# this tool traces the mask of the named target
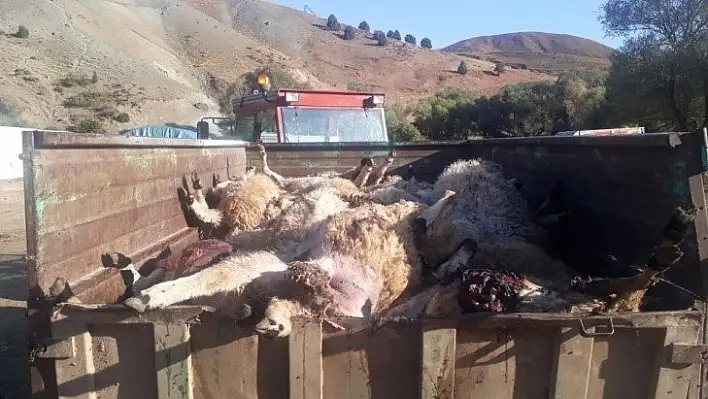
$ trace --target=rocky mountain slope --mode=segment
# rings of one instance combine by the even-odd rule
[[[117,131],[134,126],[172,122],[194,125],[201,116],[218,114],[217,102],[227,86],[242,74],[266,65],[276,65],[287,69],[300,80],[309,82],[316,89],[367,89],[385,91],[389,102],[403,102],[423,97],[449,87],[471,88],[483,94],[497,93],[504,84],[551,79],[548,74],[537,71],[509,68],[500,76],[493,75],[493,62],[458,55],[448,51],[433,51],[395,41],[381,48],[364,32],[358,31],[356,40],[343,40],[341,33],[322,29],[326,21],[303,12],[261,0],[3,0],[0,4],[0,28],[5,32],[0,35],[0,123],[47,128],[64,129],[69,126],[96,127],[106,131]],[[454,73],[461,60],[467,61],[469,73],[464,76]],[[27,27],[30,36],[24,38],[15,36],[19,24]],[[339,21],[356,25],[360,21]]]

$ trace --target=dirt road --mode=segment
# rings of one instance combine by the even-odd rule
[[[23,192],[22,180],[0,180],[0,219],[2,223],[0,230],[0,398],[9,399],[20,399],[28,396],[27,365],[25,346],[25,340],[27,328],[25,313],[27,286],[24,258],[25,252],[25,236]]]

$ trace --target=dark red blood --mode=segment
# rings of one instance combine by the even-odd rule
[[[512,312],[517,310],[519,305],[519,293],[523,287],[523,281],[520,277],[509,271],[499,271],[487,269],[472,269],[464,272],[458,295],[458,303],[465,313],[496,312]]]
[[[204,269],[209,266],[214,264],[221,260],[230,254],[233,249],[231,245],[223,241],[215,239],[204,240],[198,241],[185,247],[180,256],[176,269],[176,276],[184,276],[192,274]]]

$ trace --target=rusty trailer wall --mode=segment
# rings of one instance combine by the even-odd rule
[[[212,172],[225,178],[228,166],[232,175],[240,175],[245,169],[245,152],[241,142],[150,139],[35,131],[25,133],[24,140],[28,254],[30,258],[29,271],[30,297],[41,298],[59,276],[70,282],[79,298],[88,303],[103,303],[116,298],[122,291],[122,282],[116,270],[101,268],[100,254],[110,251],[147,256],[164,248],[155,248],[153,244],[174,242],[191,234],[177,198],[177,188],[182,186],[183,175],[198,171],[206,187],[211,184]]]
[[[368,330],[353,326],[354,332],[336,333],[324,330],[316,320],[299,320],[288,339],[261,338],[237,327],[232,321],[202,313],[200,308],[180,307],[138,315],[125,309],[77,309],[67,305],[57,312],[53,321],[58,330],[74,334],[65,347],[49,348],[56,360],[59,397],[94,398],[256,398],[267,399],[426,398],[565,398],[570,399],[699,398],[700,346],[697,351],[702,313],[698,312],[662,312],[579,319],[562,315],[502,315],[452,320],[390,321]]]
[[[176,197],[184,173],[198,171],[207,185],[213,172],[226,176],[227,160],[231,175],[241,174],[257,153],[238,142],[146,139],[26,131],[24,138],[26,207],[31,330],[49,348],[39,356],[31,373],[35,398],[75,397],[80,398],[448,398],[457,397],[554,398],[699,398],[699,376],[704,329],[702,312],[659,312],[579,319],[560,315],[507,315],[461,320],[390,322],[371,330],[345,333],[323,332],[319,323],[304,321],[287,340],[260,339],[231,322],[186,306],[139,315],[123,308],[79,310],[66,306],[55,310],[41,300],[56,277],[66,277],[84,303],[101,303],[122,293],[122,281],[113,271],[100,268],[100,253],[108,251],[128,252],[138,261],[154,256],[169,245],[175,250],[197,238],[193,229],[188,228]],[[621,263],[641,259],[656,242],[671,209],[678,204],[704,207],[700,141],[697,134],[673,134],[626,137],[519,139],[475,141],[457,145],[433,143],[397,145],[396,174],[431,181],[452,161],[478,157],[493,160],[524,184],[523,190],[529,202],[538,204],[555,181],[562,180],[568,188],[569,202],[581,217],[569,235],[569,253],[561,253],[573,266],[602,268],[609,274],[622,274],[606,256],[616,257]],[[296,148],[276,144],[266,145],[272,170],[287,176],[356,166],[362,156],[385,157],[390,145],[303,145]],[[697,219],[695,233],[684,242],[684,259],[668,277],[698,295],[704,296],[702,266],[706,260],[706,214]],[[686,309],[686,298],[679,295],[676,309]]]

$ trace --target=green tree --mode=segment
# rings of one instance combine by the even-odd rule
[[[27,27],[23,25],[19,25],[17,32],[13,35],[14,37],[19,38],[28,38],[30,34],[30,33]]]
[[[394,38],[394,37],[395,34],[393,30],[389,30],[386,35],[387,38]]]
[[[411,44],[415,45],[417,44],[417,40],[416,37],[411,34],[407,34],[404,39],[405,42]]]
[[[397,30],[396,29],[393,33],[393,34],[392,38],[399,41],[402,40],[400,32]]]
[[[427,38],[423,38],[420,43],[420,46],[427,49],[432,49],[432,43],[430,39],[426,37]]]
[[[370,27],[367,21],[363,20],[365,21],[360,22],[360,23],[358,26],[359,29],[364,31],[369,32],[370,31]]]
[[[495,66],[494,71],[496,74],[498,76],[505,72],[505,64],[501,62],[497,62]]]
[[[668,120],[661,121],[672,128],[687,130],[699,124],[708,125],[708,62],[705,57],[708,52],[708,0],[608,0],[603,4],[600,20],[609,36],[626,38],[622,50],[627,56],[614,57],[612,69],[614,76],[627,75],[632,71],[646,73],[632,78],[633,82],[641,81],[645,87],[632,100],[641,102],[650,101],[654,107],[665,108],[670,115]],[[621,95],[618,88],[607,88],[614,101],[623,98],[622,102],[614,104],[621,109],[633,107],[626,101],[633,101],[626,95]],[[656,108],[647,108],[645,118],[657,120],[666,118],[667,112]],[[638,96],[651,90],[652,97],[643,99]],[[611,78],[611,84],[627,84]]]
[[[335,31],[339,31],[341,27],[341,25],[338,20],[334,14],[330,14],[327,20],[327,28],[330,30]]]
[[[347,40],[353,40],[355,37],[355,31],[353,27],[351,26],[347,26],[344,30],[344,38]]]
[[[457,69],[458,74],[462,75],[466,75],[468,71],[468,68],[466,63],[462,60],[459,65]]]

